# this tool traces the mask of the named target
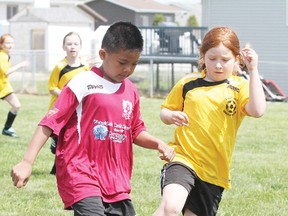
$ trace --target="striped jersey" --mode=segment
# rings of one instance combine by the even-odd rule
[[[68,61],[66,57],[56,64],[56,65],[53,69],[50,75],[50,77],[48,83],[48,89],[49,91],[54,90],[58,88],[58,89],[62,90],[67,83],[77,74],[80,72],[84,71],[88,71],[91,69],[90,68],[85,62],[81,60],[81,64],[79,66],[75,67],[70,66]],[[49,105],[49,109],[51,108],[57,99],[57,95],[51,95],[51,99]]]
[[[161,107],[176,111],[176,110],[185,112],[188,116],[190,125],[186,126],[176,127],[173,141],[168,144],[174,147],[176,155],[174,161],[181,162],[193,169],[196,173],[203,181],[220,186],[224,188],[231,188],[230,167],[234,145],[238,129],[243,119],[246,115],[244,107],[249,98],[249,82],[243,78],[236,76],[231,76],[229,79],[217,82],[208,82],[203,79],[204,73],[199,78],[194,74],[188,75],[182,79],[174,86]]]
[[[69,208],[74,203],[84,198],[91,196],[101,196],[104,202],[115,202],[130,198],[131,184],[130,186],[133,162],[132,143],[141,131],[145,130],[145,126],[140,113],[139,97],[136,88],[132,82],[126,79],[120,83],[112,83],[103,78],[101,72],[98,68],[94,67],[90,71],[80,73],[73,78],[63,90],[54,106],[41,121],[40,124],[48,127],[53,130],[53,134],[59,136],[56,153],[56,172],[59,193],[64,203],[65,208]]]

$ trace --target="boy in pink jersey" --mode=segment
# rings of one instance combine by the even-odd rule
[[[130,197],[132,168],[133,164],[133,143],[145,148],[156,149],[162,154],[160,158],[167,161],[172,161],[175,152],[162,141],[154,137],[147,132],[140,113],[140,102],[136,87],[127,79],[133,72],[139,60],[143,45],[143,38],[138,28],[129,22],[117,22],[110,26],[103,39],[99,54],[103,62],[99,68],[93,67],[90,72],[83,72],[76,75],[62,91],[54,106],[41,121],[34,134],[22,161],[13,167],[11,174],[14,185],[19,188],[25,186],[32,172],[32,166],[40,150],[50,136],[58,136],[58,142],[56,152],[56,174],[59,193],[64,203],[64,209],[74,209],[74,215],[111,215],[136,216]]]

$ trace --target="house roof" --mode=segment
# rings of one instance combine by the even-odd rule
[[[87,16],[80,8],[66,6],[68,7],[59,7],[41,8],[37,8],[29,7],[21,11],[9,20],[10,22],[21,21],[25,22],[34,21],[53,23],[86,23],[90,21],[90,20]]]
[[[88,0],[49,0],[51,4],[52,5],[57,4],[55,5],[64,4],[73,5],[85,2],[86,1]],[[0,0],[0,3],[18,4],[22,3],[23,4],[30,4],[35,2],[35,0]]]
[[[173,13],[182,11],[184,11],[179,8],[173,6],[162,4],[153,0],[104,0],[106,1],[134,11],[137,12],[145,12],[156,13],[154,12],[161,13]]]
[[[99,19],[98,20],[103,22],[107,22],[108,20],[100,14],[95,11],[88,6],[89,5],[83,4],[78,4],[77,6],[80,8],[88,14],[95,18],[95,19]]]

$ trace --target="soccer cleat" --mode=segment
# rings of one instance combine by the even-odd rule
[[[18,138],[18,135],[16,134],[14,129],[12,128],[7,129],[3,128],[2,133],[2,135],[10,136],[11,137]]]

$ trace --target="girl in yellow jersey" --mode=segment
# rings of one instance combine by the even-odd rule
[[[174,147],[175,155],[173,162],[165,164],[162,170],[161,177],[162,199],[159,207],[152,216],[178,216],[181,212],[185,216],[201,215],[209,216],[216,215],[223,191],[231,187],[230,176],[230,167],[237,131],[242,121],[245,116],[258,117],[262,116],[266,108],[266,102],[258,71],[258,55],[252,48],[246,47],[241,50],[238,37],[229,27],[215,27],[206,34],[200,48],[200,54],[199,65],[202,72],[198,77],[193,74],[186,76],[177,83],[171,91],[162,105],[160,117],[165,124],[174,124],[178,126],[175,131],[174,138],[170,145]],[[240,61],[245,63],[249,73],[249,81],[234,75]]]
[[[7,136],[14,137],[18,137],[15,131],[12,127],[12,125],[16,117],[17,113],[21,106],[21,104],[16,95],[13,91],[13,89],[9,82],[8,77],[8,76],[16,71],[22,67],[25,67],[29,65],[29,62],[25,61],[22,62],[17,64],[16,65],[11,67],[10,56],[10,51],[13,49],[14,45],[14,39],[12,35],[7,33],[3,34],[0,38],[0,97],[1,99],[6,101],[11,105],[11,109],[8,113],[7,119],[5,123],[4,127],[2,130],[2,134]]]
[[[90,69],[89,65],[80,57],[80,51],[82,47],[82,41],[79,35],[74,32],[70,32],[64,37],[63,42],[63,49],[66,53],[66,56],[59,62],[56,65],[52,71],[50,77],[48,84],[48,88],[51,95],[51,101],[50,99],[49,109],[51,109],[59,95],[60,95],[61,91],[64,87],[74,76],[80,72],[85,71],[89,71]],[[55,155],[57,142],[57,137],[54,137],[51,144],[51,152]],[[50,173],[55,175],[56,171],[55,162]]]

